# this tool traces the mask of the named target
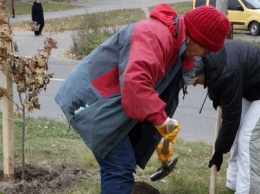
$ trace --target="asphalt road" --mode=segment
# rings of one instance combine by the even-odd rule
[[[214,129],[216,113],[211,106],[211,101],[207,99],[201,114],[199,114],[200,109],[206,95],[206,91],[202,86],[192,87],[188,87],[188,93],[183,101],[182,90],[180,93],[180,102],[175,114],[174,118],[178,120],[181,126],[181,130],[178,136],[186,140],[197,141],[203,141],[207,143],[214,143]],[[80,61],[70,59],[63,56],[63,54],[72,44],[71,33],[60,33],[58,34],[51,34],[58,43],[58,49],[54,50],[49,60],[49,72],[54,73],[54,77],[48,86],[47,91],[41,93],[40,98],[41,110],[35,110],[30,116],[37,117],[47,117],[65,121],[65,117],[55,102],[54,97],[57,91],[68,74]],[[136,8],[140,7],[144,9],[160,2],[169,2],[167,3],[179,2],[176,0],[167,1],[149,0],[106,0],[105,3],[101,0],[89,0],[85,1],[77,1],[77,4],[84,6],[84,8],[60,12],[55,12],[45,13],[45,19],[69,16],[95,12],[126,8]],[[37,50],[43,48],[43,41],[50,34],[45,31],[43,32],[43,36],[35,37],[31,31],[14,31],[14,39],[17,43],[19,50],[19,55],[27,56],[31,56],[37,53]],[[10,18],[10,22],[30,21],[30,15],[22,15],[15,18]],[[15,101],[19,104],[16,92],[14,96]]]

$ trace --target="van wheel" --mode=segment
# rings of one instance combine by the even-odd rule
[[[250,34],[254,36],[255,36],[259,35],[260,31],[260,24],[257,22],[252,22],[249,27]]]

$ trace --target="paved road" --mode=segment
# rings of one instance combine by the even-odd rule
[[[180,103],[175,115],[174,118],[178,119],[182,127],[180,134],[180,137],[186,140],[204,141],[211,144],[214,140],[214,125],[216,112],[212,108],[209,98],[205,103],[204,108],[201,114],[198,114],[206,94],[206,92],[203,87],[194,87],[192,86],[188,88],[189,94],[185,96],[185,100],[182,100],[182,91],[180,94]],[[60,33],[58,34],[51,34],[58,43],[59,48],[53,51],[49,61],[49,71],[54,73],[54,77],[48,86],[47,91],[42,93],[40,97],[41,110],[35,110],[32,115],[35,117],[48,117],[61,120],[65,120],[64,115],[54,101],[54,95],[68,74],[75,66],[79,61],[69,59],[61,55],[72,45],[71,33]],[[66,11],[45,13],[45,18],[55,18],[81,14],[125,8],[136,8],[140,7],[144,9],[154,5],[162,1],[154,0],[105,0],[105,4],[103,0],[89,0],[76,3],[85,7],[83,8]],[[35,37],[31,31],[14,31],[14,39],[18,45],[20,55],[28,56],[36,54],[37,50],[43,48],[43,41],[48,35],[45,31],[43,36]],[[30,15],[22,15],[15,18],[10,18],[10,22],[30,21]],[[171,0],[172,1],[163,1],[168,3],[179,2],[176,0]]]

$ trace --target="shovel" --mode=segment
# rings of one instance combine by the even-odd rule
[[[217,167],[216,165],[212,165],[211,167],[210,182],[209,190],[209,194],[215,194],[216,192],[217,173]],[[217,109],[217,113],[215,127],[215,140],[216,140],[218,135],[221,124],[221,120],[222,110],[220,106],[218,106]],[[213,154],[214,152],[214,143],[213,145]]]
[[[171,172],[175,167],[177,163],[179,156],[180,155],[174,154],[170,161],[171,162],[162,162],[162,163],[161,167],[157,170],[157,172],[150,176],[151,181],[156,181],[161,179],[165,177],[169,174],[171,173]],[[169,141],[165,139],[164,140],[162,150],[163,155],[168,153],[169,146],[171,146]],[[172,132],[174,129],[174,122],[172,121],[167,124],[167,133]]]

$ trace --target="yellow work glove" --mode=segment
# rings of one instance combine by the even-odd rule
[[[161,162],[165,163],[166,162],[170,162],[172,156],[174,151],[174,148],[172,144],[170,143],[169,145],[168,152],[165,154],[162,153],[163,142],[160,142],[157,147],[156,150],[156,151]]]
[[[167,118],[167,120],[160,126],[156,127],[156,128],[164,139],[166,139],[171,142],[174,143],[176,142],[177,137],[178,133],[180,130],[180,126],[177,120],[171,119],[172,118]],[[167,124],[171,122],[175,123],[174,124],[174,130],[168,133],[167,128]]]

